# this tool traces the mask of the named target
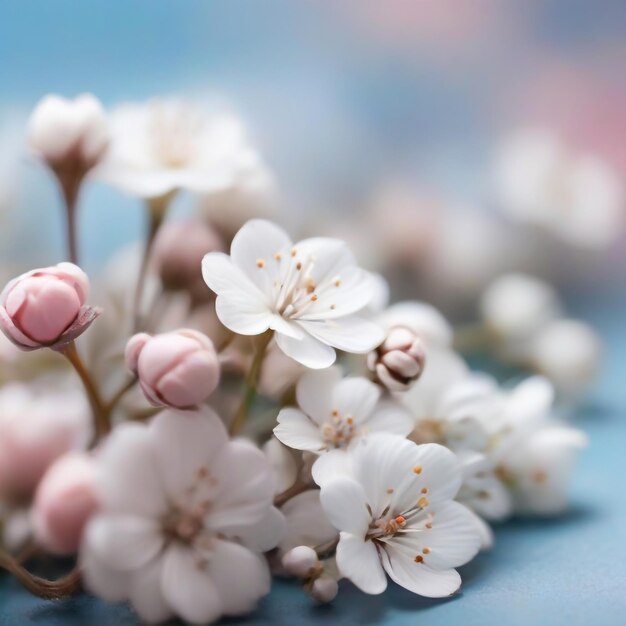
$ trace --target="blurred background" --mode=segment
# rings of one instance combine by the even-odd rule
[[[391,277],[395,295],[427,298],[453,316],[463,315],[494,276],[515,269],[548,278],[566,295],[602,298],[626,285],[623,184],[626,167],[626,85],[624,80],[626,5],[622,0],[550,0],[507,3],[496,0],[444,1],[396,0],[246,0],[121,2],[34,1],[17,3],[1,0],[0,5],[0,189],[2,257],[8,272],[58,261],[64,253],[61,205],[51,176],[23,147],[23,131],[28,114],[41,97],[50,91],[69,97],[91,91],[108,106],[169,94],[225,102],[241,115],[275,175],[282,198],[279,219],[297,235],[312,232],[348,237],[362,263]],[[143,216],[138,201],[95,181],[87,187],[82,200],[80,226],[84,265],[92,273],[122,245],[140,237]],[[192,199],[179,197],[176,211],[191,211]]]

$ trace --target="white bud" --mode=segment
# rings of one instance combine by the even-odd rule
[[[310,547],[302,545],[289,550],[282,558],[282,564],[287,573],[300,578],[307,578],[316,572],[320,568],[320,563],[316,552]]]
[[[423,370],[426,357],[423,341],[414,332],[404,327],[396,327],[391,329],[382,345],[368,356],[368,367],[375,372],[380,382],[391,391],[400,391],[405,390],[418,379]]]
[[[594,330],[584,323],[576,320],[563,319],[555,321],[546,327],[536,338],[532,345],[531,351],[533,364],[540,372],[550,379],[561,392],[570,395],[577,395],[585,391],[596,375],[600,365],[602,347],[601,342]]]
[[[64,167],[71,167],[85,172],[97,164],[104,154],[109,142],[108,128],[105,113],[99,101],[92,94],[83,94],[72,100],[53,95],[45,96],[38,104],[30,117],[28,131],[28,140],[32,149],[55,170]]]
[[[336,580],[325,575],[314,580],[311,586],[310,595],[317,601],[321,603],[329,603],[335,598],[338,592],[338,584]]]
[[[484,292],[481,299],[480,306],[482,317],[486,325],[504,341],[522,341],[527,339],[547,323],[558,316],[561,308],[559,298],[554,289],[547,283],[534,277],[522,274],[510,274],[501,277],[492,283]]]

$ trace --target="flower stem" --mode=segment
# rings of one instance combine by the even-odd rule
[[[105,409],[106,413],[110,416],[110,415],[124,395],[129,391],[137,384],[138,380],[137,378],[131,378],[121,387],[118,390],[109,400],[105,405]]]
[[[265,355],[266,349],[273,336],[272,331],[266,331],[259,339],[256,349],[255,355],[246,379],[244,395],[239,408],[231,424],[230,430],[231,436],[239,433],[243,426],[257,393],[257,386],[263,360]]]
[[[317,554],[318,558],[322,560],[330,558],[335,554],[337,546],[339,542],[339,535],[337,537],[325,543],[317,545],[313,548]]]
[[[312,484],[304,482],[296,481],[291,487],[274,496],[274,506],[281,507],[292,498],[304,492],[315,488]]]
[[[79,192],[83,178],[85,172],[76,170],[78,171],[56,171],[65,204],[66,212],[67,244],[69,261],[78,265],[78,255],[76,229],[76,223],[77,203]]]
[[[0,549],[0,567],[10,573],[29,591],[33,594],[41,598],[58,600],[70,597],[79,591],[81,582],[79,569],[76,567],[68,574],[56,580],[50,580],[33,575],[25,568],[21,565],[9,554]]]
[[[174,193],[170,193],[159,197],[147,200],[147,228],[145,242],[135,291],[133,307],[133,333],[139,332],[142,324],[141,313],[141,302],[144,290],[148,266],[153,245],[157,234],[165,218],[170,203]]]
[[[95,423],[96,441],[105,435],[110,431],[110,426],[109,413],[102,399],[99,391],[97,387],[79,355],[74,342],[70,342],[61,352],[67,358],[80,378],[82,382],[91,405]]]

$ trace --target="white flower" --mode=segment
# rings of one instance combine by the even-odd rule
[[[555,135],[538,129],[528,129],[516,133],[505,142],[496,162],[495,181],[502,208],[516,219],[542,227],[568,242],[587,248],[600,248],[611,244],[619,234],[624,220],[624,193],[619,177],[602,159],[594,155],[574,153]]]
[[[53,168],[60,167],[72,159],[81,170],[86,171],[95,165],[103,157],[109,142],[109,135],[106,117],[99,101],[92,94],[83,94],[72,100],[69,100],[56,95],[47,95],[38,104],[30,117],[28,131],[28,140],[31,148]]]
[[[559,296],[551,285],[544,281],[535,277],[523,274],[507,274],[492,282],[481,296],[480,305],[482,319],[489,330],[495,334],[499,349],[507,358],[517,360],[526,358],[533,338],[545,325],[558,318],[561,313],[561,304]]]
[[[545,326],[533,339],[529,348],[529,360],[536,370],[547,377],[563,395],[576,398],[584,394],[594,380],[600,368],[602,353],[602,341],[592,327],[580,321],[569,319],[559,319]]]
[[[330,366],[335,360],[335,348],[354,353],[367,353],[384,339],[383,329],[359,314],[372,299],[372,276],[357,266],[353,257],[342,241],[328,238],[313,238],[304,240],[294,245],[284,231],[272,223],[262,220],[251,220],[233,238],[230,256],[216,252],[205,255],[202,266],[205,282],[217,294],[216,311],[222,323],[234,332],[245,335],[258,335],[269,329],[274,331],[277,344],[287,355],[308,367],[318,369]]]
[[[385,572],[398,584],[417,594],[430,597],[448,596],[459,588],[461,581],[455,568],[471,560],[480,548],[482,537],[472,513],[453,499],[461,486],[461,467],[452,451],[436,444],[417,445],[398,436],[377,433],[365,439],[349,454],[349,463],[337,468],[337,477],[321,484],[321,504],[330,521],[341,533],[336,555],[339,571],[365,593],[381,594],[387,587]]]
[[[532,377],[519,384],[507,394],[500,435],[495,440],[489,454],[497,475],[511,492],[515,512],[545,515],[560,513],[567,507],[569,479],[580,452],[587,444],[587,437],[583,432],[560,423],[551,416],[554,394],[553,388],[547,380],[540,377]]]
[[[149,425],[124,424],[116,428],[101,450],[98,460],[98,487],[102,510],[87,524],[81,551],[81,564],[86,588],[108,601],[130,600],[142,619],[151,622],[177,615],[191,623],[206,623],[225,615],[237,615],[250,611],[271,586],[268,565],[261,553],[277,546],[285,521],[272,504],[273,486],[270,469],[263,453],[251,444],[243,441],[229,441],[224,427],[215,414],[207,409],[195,413],[160,412]]]
[[[274,433],[277,438],[289,447],[329,457],[336,455],[342,455],[365,435],[371,432],[388,432],[405,436],[413,429],[413,419],[406,409],[392,400],[381,400],[381,388],[367,379],[360,377],[341,378],[341,370],[336,366],[325,370],[308,372],[298,382],[296,389],[296,398],[300,408],[284,408],[279,412]],[[318,483],[325,471],[326,462],[317,460],[313,469],[313,476]],[[335,462],[329,459],[330,468]]]
[[[244,128],[238,118],[228,113],[204,114],[182,100],[150,100],[143,104],[125,104],[110,114],[111,144],[107,157],[98,169],[98,177],[133,195],[148,198],[163,196],[178,189],[185,189],[199,193],[220,192],[234,187],[248,175],[255,175],[261,165],[258,155],[248,142]]]

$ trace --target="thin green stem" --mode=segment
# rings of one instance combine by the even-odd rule
[[[271,331],[266,331],[259,339],[253,361],[245,381],[245,389],[243,398],[239,408],[231,424],[230,431],[232,435],[238,434],[241,430],[246,420],[257,393],[257,386],[265,353],[273,334]]]
[[[133,307],[133,333],[137,332],[141,329],[142,321],[142,313],[141,308],[142,300],[150,257],[156,236],[165,218],[173,194],[169,194],[156,198],[149,199],[147,203],[147,226],[145,242],[135,291]]]
[[[96,438],[96,442],[110,431],[110,425],[109,414],[96,385],[79,355],[74,342],[72,342],[61,351],[71,364],[78,375],[82,382],[91,405],[94,418]]]

